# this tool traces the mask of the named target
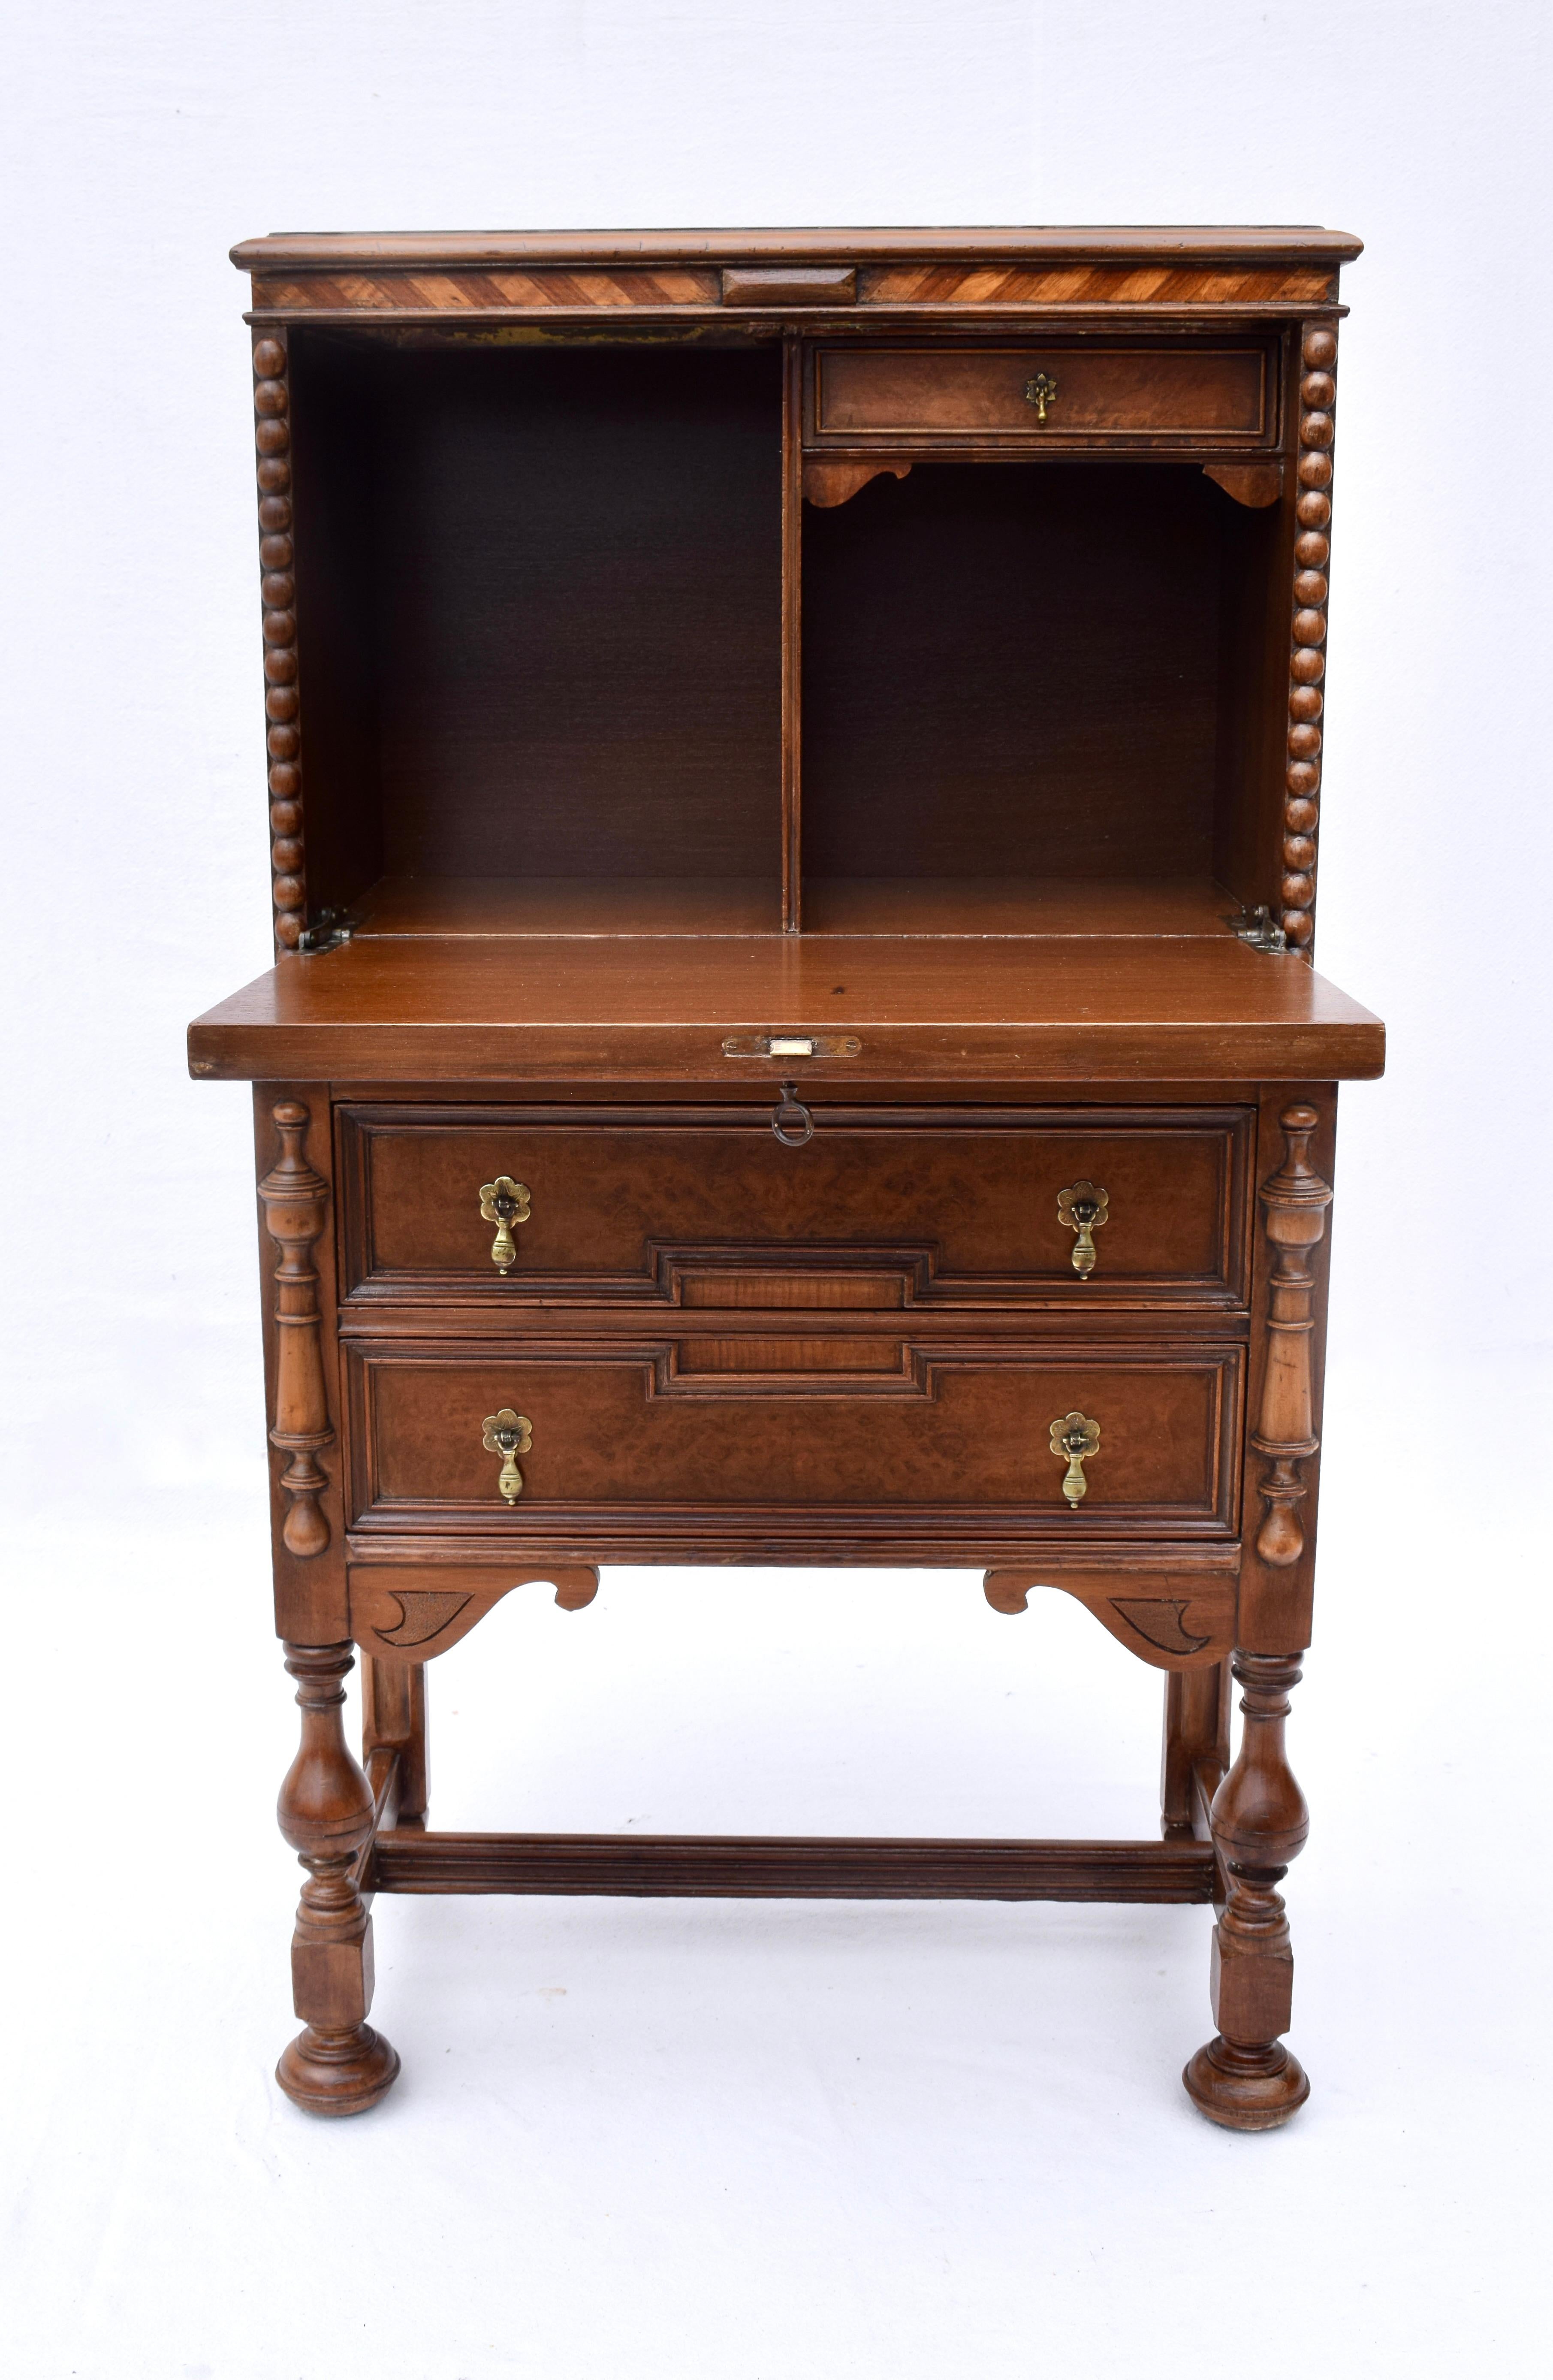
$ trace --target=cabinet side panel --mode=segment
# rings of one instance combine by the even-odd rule
[[[379,718],[371,625],[380,542],[380,509],[375,500],[378,416],[371,373],[345,340],[294,329],[290,335],[295,493],[297,638],[307,695],[306,738],[309,918],[316,920],[324,908],[345,909],[382,873],[382,803],[378,779]]]

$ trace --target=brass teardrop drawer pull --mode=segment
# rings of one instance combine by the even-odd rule
[[[1084,1280],[1094,1270],[1098,1257],[1092,1233],[1108,1220],[1109,1209],[1108,1191],[1085,1179],[1058,1193],[1057,1207],[1059,1220],[1077,1234],[1071,1259],[1074,1270]]]
[[[482,1429],[483,1449],[503,1458],[497,1482],[500,1493],[510,1508],[523,1493],[524,1480],[515,1457],[531,1449],[531,1426],[528,1418],[507,1407],[484,1419]]]
[[[494,1181],[479,1188],[479,1211],[483,1220],[497,1226],[491,1254],[492,1262],[504,1277],[515,1261],[516,1251],[511,1226],[528,1220],[530,1210],[530,1194],[527,1186],[505,1175],[499,1175]]]
[[[1061,1488],[1072,1512],[1076,1512],[1077,1507],[1087,1492],[1084,1464],[1098,1452],[1100,1437],[1100,1424],[1075,1410],[1054,1419],[1050,1425],[1049,1443],[1051,1453],[1067,1465]]]
[[[1025,382],[1024,394],[1025,402],[1037,410],[1037,426],[1046,427],[1049,407],[1055,403],[1058,395],[1058,385],[1054,378],[1043,371],[1036,374]]]

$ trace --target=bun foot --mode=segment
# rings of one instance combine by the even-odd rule
[[[1183,2080],[1189,2096],[1201,2114],[1223,2127],[1249,2131],[1275,2128],[1284,2123],[1307,2100],[1311,2084],[1300,2063],[1280,2041],[1246,2048],[1219,2035],[1195,2055],[1183,2070]]]
[[[293,2103],[316,2115],[330,2117],[353,2115],[367,2110],[384,2095],[399,2073],[400,2060],[394,2047],[370,2025],[360,2023],[344,2030],[323,2030],[309,2026],[285,2048],[276,2068],[276,2081]]]

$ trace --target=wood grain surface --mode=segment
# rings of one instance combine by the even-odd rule
[[[393,2083],[398,2058],[369,2024],[374,1890],[1215,1901],[1214,2036],[1185,2070],[1192,2103],[1231,2129],[1282,2123],[1309,2088],[1286,2045],[1293,1967],[1280,1883],[1307,1825],[1283,1732],[1312,1618],[1337,1082],[1381,1072],[1384,1028],[1311,967],[1324,741],[1339,272],[1360,243],[1315,225],[279,235],[232,251],[251,274],[274,966],[189,1028],[194,1075],[254,1080],[276,1609],[303,1720],[280,1818],[307,1871],[293,1953],[300,2035],[281,2060],[282,2087],[313,2113],[360,2111]],[[1068,1594],[1166,1682],[1159,1844],[431,1833],[428,1668],[517,1585],[546,1581],[571,1613],[594,1604],[601,1563],[674,1563],[856,1565],[977,1571],[998,1630],[1042,1587]],[[346,1751],[340,1706],[353,1641],[364,1651],[363,1772]],[[1245,1725],[1230,1760],[1231,1665]]]
[[[775,1099],[783,1062],[730,1061],[722,1045],[730,1034],[821,1029],[860,1037],[859,1057],[805,1061],[805,1082],[1142,1080],[1199,1083],[1262,1077],[1368,1078],[1383,1069],[1385,1031],[1376,1017],[1299,961],[1260,955],[1227,934],[1219,941],[1039,943],[784,937],[686,942],[541,939],[496,944],[458,940],[362,940],[314,957],[288,957],[189,1027],[190,1071],[223,1078],[491,1081],[529,1078],[629,1082],[767,1080]]]
[[[978,1108],[829,1112],[813,1140],[795,1151],[777,1143],[763,1105],[690,1111],[473,1110],[417,1104],[339,1109],[347,1290],[422,1296],[477,1288],[492,1313],[561,1297],[689,1305],[943,1307],[1054,1303],[1064,1312],[1158,1297],[1244,1308],[1248,1288],[1247,1198],[1250,1111],[1183,1108],[1072,1115]],[[531,1202],[511,1271],[496,1275],[477,1190],[502,1172],[525,1182]],[[1058,1194],[1083,1179],[1105,1185],[1110,1206],[1092,1274],[1074,1274],[1073,1232],[1058,1214]]]
[[[1049,448],[1074,442],[1169,443],[1195,440],[1210,445],[1271,443],[1277,433],[1276,380],[1269,375],[1270,352],[1266,346],[1164,346],[1048,342],[1040,344],[867,347],[818,344],[810,349],[806,441],[819,448],[883,440],[904,450],[1013,441]],[[1047,377],[1053,391],[1044,420],[1025,393],[1036,375]]]

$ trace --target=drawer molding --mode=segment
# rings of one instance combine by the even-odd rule
[[[353,1550],[428,1536],[437,1547],[498,1543],[522,1559],[625,1560],[675,1559],[668,1548],[698,1545],[701,1560],[820,1558],[807,1547],[882,1535],[912,1562],[933,1559],[923,1548],[987,1568],[998,1545],[1034,1548],[1051,1538],[1231,1538],[1238,1526],[1245,1352],[1244,1344],[902,1341],[922,1380],[901,1398],[895,1377],[703,1375],[701,1386],[661,1391],[673,1342],[565,1341],[456,1345],[385,1341],[344,1343]],[[1103,1424],[1109,1457],[1077,1513],[1062,1500],[1048,1446],[1051,1417],[1079,1404]],[[532,1418],[534,1441],[522,1503],[501,1503],[472,1427],[491,1406],[520,1403]]]
[[[1280,437],[1277,345],[1248,337],[1236,341],[1175,343],[1038,340],[950,345],[818,343],[808,358],[804,433],[805,446],[817,454],[883,446],[893,454],[1267,451]]]
[[[825,1108],[815,1138],[796,1152],[771,1141],[769,1107],[740,1102],[713,1108],[573,1110],[345,1102],[337,1111],[346,1308],[416,1303],[503,1311],[537,1305],[851,1306],[892,1304],[906,1308],[1174,1306],[1245,1310],[1249,1297],[1252,1232],[1251,1110],[1243,1104],[1132,1109]],[[498,1279],[473,1193],[497,1173],[528,1184],[531,1205],[512,1269]],[[1105,1184],[1110,1203],[1102,1258],[1086,1279],[1074,1270],[1074,1237],[1058,1198],[1086,1181]]]

